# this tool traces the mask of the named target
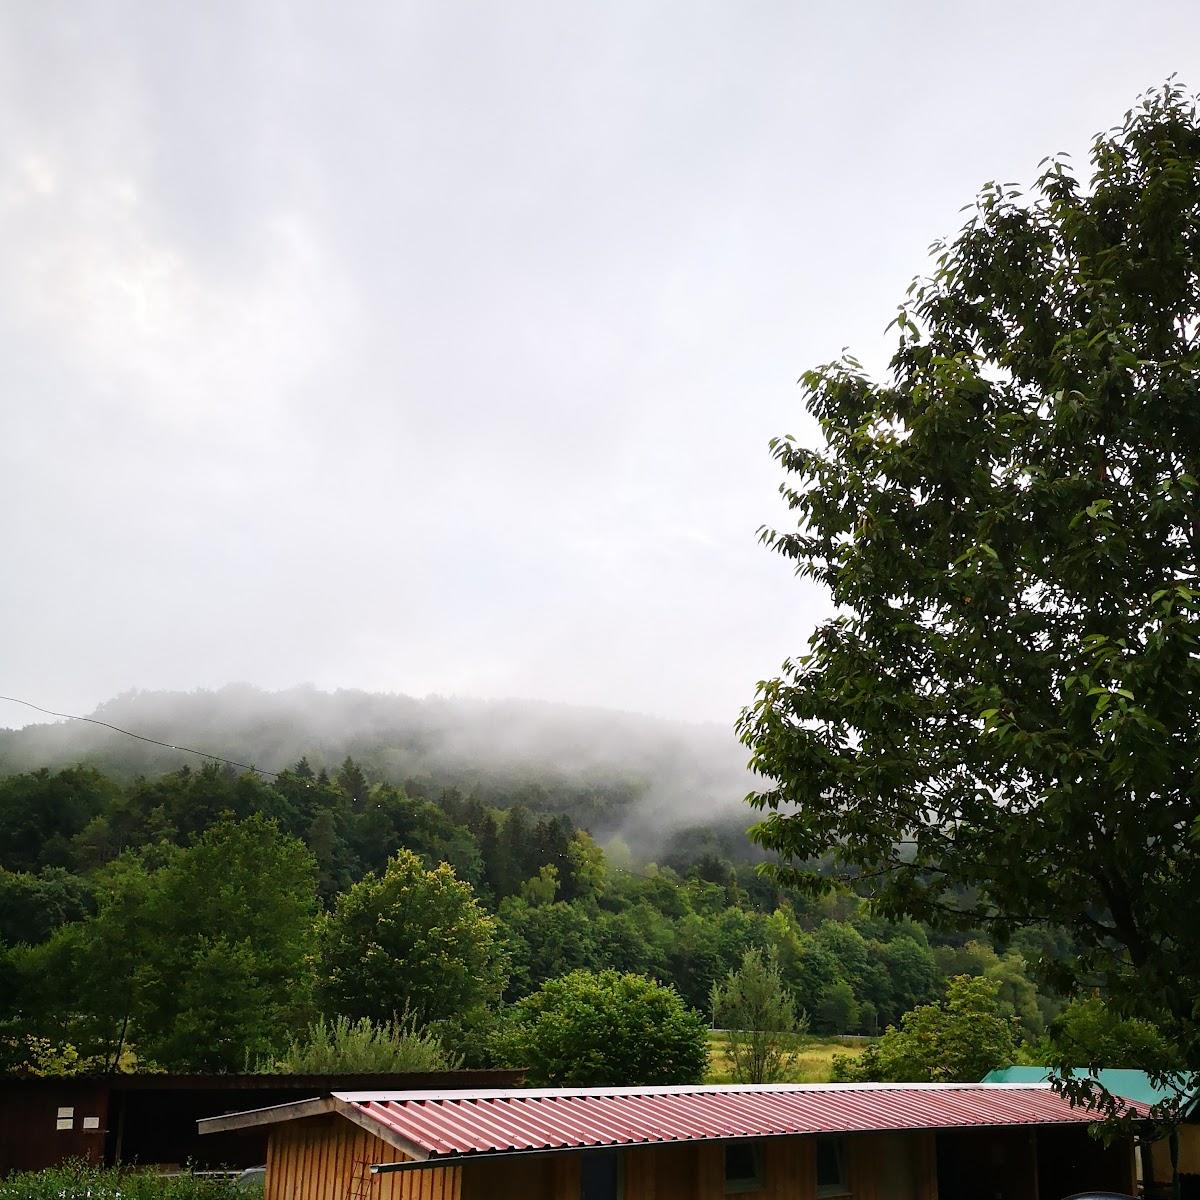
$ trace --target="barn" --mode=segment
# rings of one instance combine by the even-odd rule
[[[269,1130],[265,1200],[721,1200],[732,1193],[766,1200],[1035,1200],[1055,1200],[1086,1188],[1131,1194],[1135,1186],[1134,1152],[1128,1137],[1105,1145],[1088,1134],[1089,1113],[1073,1107],[1046,1085],[960,1084],[825,1084],[525,1090],[340,1092],[298,1103],[217,1117],[199,1123],[202,1134]]]

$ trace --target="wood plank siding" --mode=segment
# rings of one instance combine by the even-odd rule
[[[853,1135],[846,1138],[852,1200],[937,1200],[936,1167],[932,1133]],[[622,1152],[623,1200],[724,1200],[724,1144],[718,1141],[689,1144],[632,1148]],[[466,1163],[463,1167],[461,1200],[579,1200],[579,1157],[578,1153],[540,1155]],[[817,1200],[814,1137],[782,1137],[762,1139],[763,1170],[761,1188],[740,1194],[751,1200]]]
[[[274,1128],[269,1139],[264,1200],[460,1200],[461,1169],[453,1166],[376,1175],[367,1174],[369,1164],[407,1161],[406,1154],[339,1116],[331,1115],[292,1122]]]
[[[703,1142],[619,1149],[621,1200],[725,1200],[728,1194],[744,1200],[975,1200],[985,1185],[988,1196],[1011,1200],[1057,1200],[1081,1180],[1104,1191],[1132,1188],[1132,1147],[1126,1141],[1105,1149],[1088,1137],[1085,1128],[1064,1129],[1000,1129],[843,1135],[845,1192],[817,1191],[817,1138],[809,1136],[763,1138],[756,1143],[760,1151],[759,1187],[726,1193],[724,1142]],[[405,1153],[336,1113],[290,1121],[271,1130],[264,1200],[579,1200],[583,1152],[536,1153],[471,1161],[462,1164],[371,1175],[365,1170],[371,1163],[407,1162]]]

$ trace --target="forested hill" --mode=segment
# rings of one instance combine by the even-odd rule
[[[744,767],[746,755],[729,728],[663,721],[637,714],[525,701],[480,701],[414,697],[349,690],[323,692],[306,687],[271,693],[239,684],[214,691],[128,693],[105,703],[87,716],[163,741],[188,746],[276,772],[306,757],[315,770],[334,770],[350,756],[373,778],[431,796],[452,789],[499,808],[521,803],[532,811],[559,813],[601,838],[618,833],[635,846],[656,848],[684,828],[709,825],[740,834],[752,817],[742,802],[752,782]],[[60,722],[0,731],[0,774],[83,763],[121,780],[159,775],[199,761],[190,755],[125,737],[95,724]]]

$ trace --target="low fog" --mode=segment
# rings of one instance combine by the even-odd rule
[[[754,816],[742,801],[754,783],[744,766],[747,754],[727,727],[666,721],[628,713],[515,700],[488,701],[432,697],[426,699],[354,691],[322,692],[310,687],[269,693],[245,685],[190,693],[132,693],[106,702],[88,716],[139,734],[272,771],[282,770],[306,755],[313,768],[335,770],[348,755],[361,762],[374,780],[427,787],[432,795],[452,786],[467,794],[483,789],[489,797],[571,808],[554,802],[555,789],[568,789],[574,798],[593,789],[609,793],[612,810],[593,831],[600,837],[621,836],[642,856],[672,831],[703,824],[747,826]],[[147,744],[94,724],[72,721],[37,724],[0,733],[0,773],[83,763],[123,778],[200,766],[203,760],[186,752]]]

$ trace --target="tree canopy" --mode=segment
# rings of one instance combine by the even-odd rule
[[[915,283],[895,322],[899,340],[886,380],[875,383],[851,357],[804,374],[804,397],[825,441],[816,449],[787,436],[772,443],[798,529],[763,533],[768,544],[829,590],[837,610],[778,678],[763,683],[739,727],[765,785],[754,800],[764,813],[752,836],[791,863],[782,876],[797,886],[830,887],[805,864],[826,853],[888,912],[1007,937],[1021,925],[1067,931],[1079,954],[1045,964],[1063,989],[1101,986],[1118,1013],[1146,1015],[1195,1048],[1195,997],[1200,988],[1200,932],[1191,914],[1200,881],[1200,804],[1200,396],[1200,119],[1195,102],[1173,83],[1143,98],[1117,128],[1095,138],[1086,183],[1062,159],[1049,159],[1029,196],[1009,184],[986,185],[966,226],[952,242],[937,245],[934,274]]]
[[[319,939],[319,993],[326,1010],[345,1016],[388,1022],[400,1013],[411,1012],[424,1022],[447,1018],[498,999],[504,983],[504,966],[495,919],[480,907],[469,885],[458,879],[447,863],[429,870],[414,852],[401,849],[390,859],[381,875],[369,874],[338,897],[335,908],[322,923]]]

